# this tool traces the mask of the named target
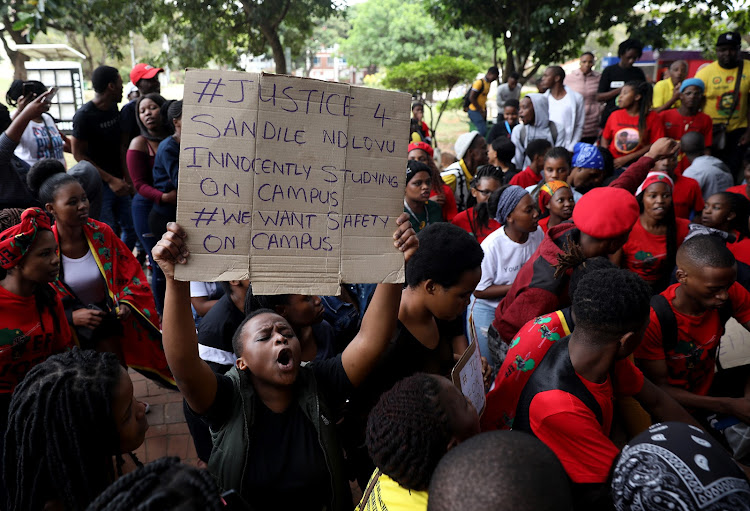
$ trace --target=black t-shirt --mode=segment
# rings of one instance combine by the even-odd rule
[[[242,495],[255,510],[277,509],[320,509],[331,501],[331,482],[323,451],[314,426],[295,401],[284,413],[277,414],[268,409],[256,395],[254,424],[251,431],[245,479],[247,491]],[[324,400],[334,409],[351,393],[352,387],[339,356],[311,364],[317,382],[319,399]],[[231,379],[227,376],[217,374],[217,394],[213,404],[203,417],[213,430],[219,429],[228,421],[233,410],[234,386]]]
[[[140,131],[136,119],[137,112],[136,111],[136,104],[137,100],[134,99],[124,105],[120,112],[120,117],[121,133],[127,133],[129,141],[140,135]]]
[[[617,63],[604,69],[600,78],[598,92],[605,93],[621,87],[626,83],[630,81],[646,81],[645,75],[639,67],[622,68]],[[602,119],[600,125],[603,128],[609,115],[618,108],[616,104],[617,95],[609,100],[608,100],[602,113]]]
[[[198,327],[198,341],[201,346],[201,358],[207,362],[215,372],[222,374],[232,368],[234,357],[232,339],[236,330],[245,318],[243,312],[239,310],[231,300],[230,296],[225,294],[217,302],[205,316]]]
[[[88,141],[87,156],[98,166],[111,175],[119,178],[123,177],[120,159],[120,113],[115,104],[105,111],[99,109],[94,105],[93,101],[89,101],[76,112],[73,121],[73,135],[76,139]]]

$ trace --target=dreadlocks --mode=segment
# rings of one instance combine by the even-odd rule
[[[72,510],[84,508],[116,478],[111,456],[119,454],[119,437],[112,410],[113,395],[122,373],[118,358],[114,354],[75,349],[70,352],[53,356],[33,368],[15,390],[10,406],[5,444],[4,475],[9,497],[9,510],[42,510],[48,500],[60,500],[66,509]]]
[[[178,509],[182,511],[220,511],[223,507],[218,488],[212,476],[206,471],[180,464],[179,457],[165,457],[148,464],[122,477],[109,487],[87,507],[87,511],[165,511]]]

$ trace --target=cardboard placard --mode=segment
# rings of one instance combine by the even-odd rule
[[[392,248],[397,217],[403,212],[403,196],[410,115],[410,95],[290,76],[229,71],[187,70],[185,83],[178,195],[177,220],[188,233],[189,265],[178,265],[175,276],[178,280],[211,281],[250,279],[256,294],[292,293],[338,295],[340,283],[398,283],[404,280],[403,255]]]
[[[486,400],[484,383],[482,369],[481,355],[475,337],[471,343],[452,370],[451,375],[451,379],[461,392],[465,396],[470,400],[475,407],[480,417],[483,413],[486,405]]]

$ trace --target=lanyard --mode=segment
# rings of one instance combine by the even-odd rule
[[[423,229],[429,222],[429,208],[425,207],[425,211],[426,221],[420,221],[418,217],[410,207],[404,198],[404,206],[409,214],[415,219],[417,224],[419,224],[419,230]]]

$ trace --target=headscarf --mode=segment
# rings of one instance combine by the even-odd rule
[[[745,476],[726,451],[706,432],[694,426],[676,422],[669,422],[654,425],[634,438],[623,450],[615,466],[611,487],[615,508],[619,511],[648,511],[656,508],[695,511],[713,509],[750,511],[750,484]]]
[[[51,224],[49,218],[46,213],[39,208],[28,208],[22,213],[20,223],[3,231],[0,235],[0,267],[7,270],[13,268],[23,259],[35,240],[39,230],[46,230],[51,231]]]
[[[500,195],[496,212],[495,220],[503,226],[506,222],[508,217],[520,202],[529,192],[520,186],[514,185],[510,185],[502,191]]]
[[[421,142],[412,142],[408,145],[408,149],[407,153],[413,150],[418,149],[422,150],[426,153],[432,158],[434,154],[433,148],[428,144],[424,142],[420,141]]]
[[[672,190],[674,187],[674,182],[670,176],[665,173],[661,172],[649,172],[643,182],[638,188],[636,192],[636,196],[640,195],[644,191],[651,185],[660,182],[665,184]]]
[[[543,184],[539,191],[538,200],[539,207],[542,213],[544,212],[551,199],[555,192],[561,188],[570,188],[567,182],[556,180],[554,180]]]
[[[573,167],[586,168],[591,168],[600,170],[604,170],[605,165],[604,160],[598,148],[594,145],[580,142],[574,146],[574,153],[572,163]]]

